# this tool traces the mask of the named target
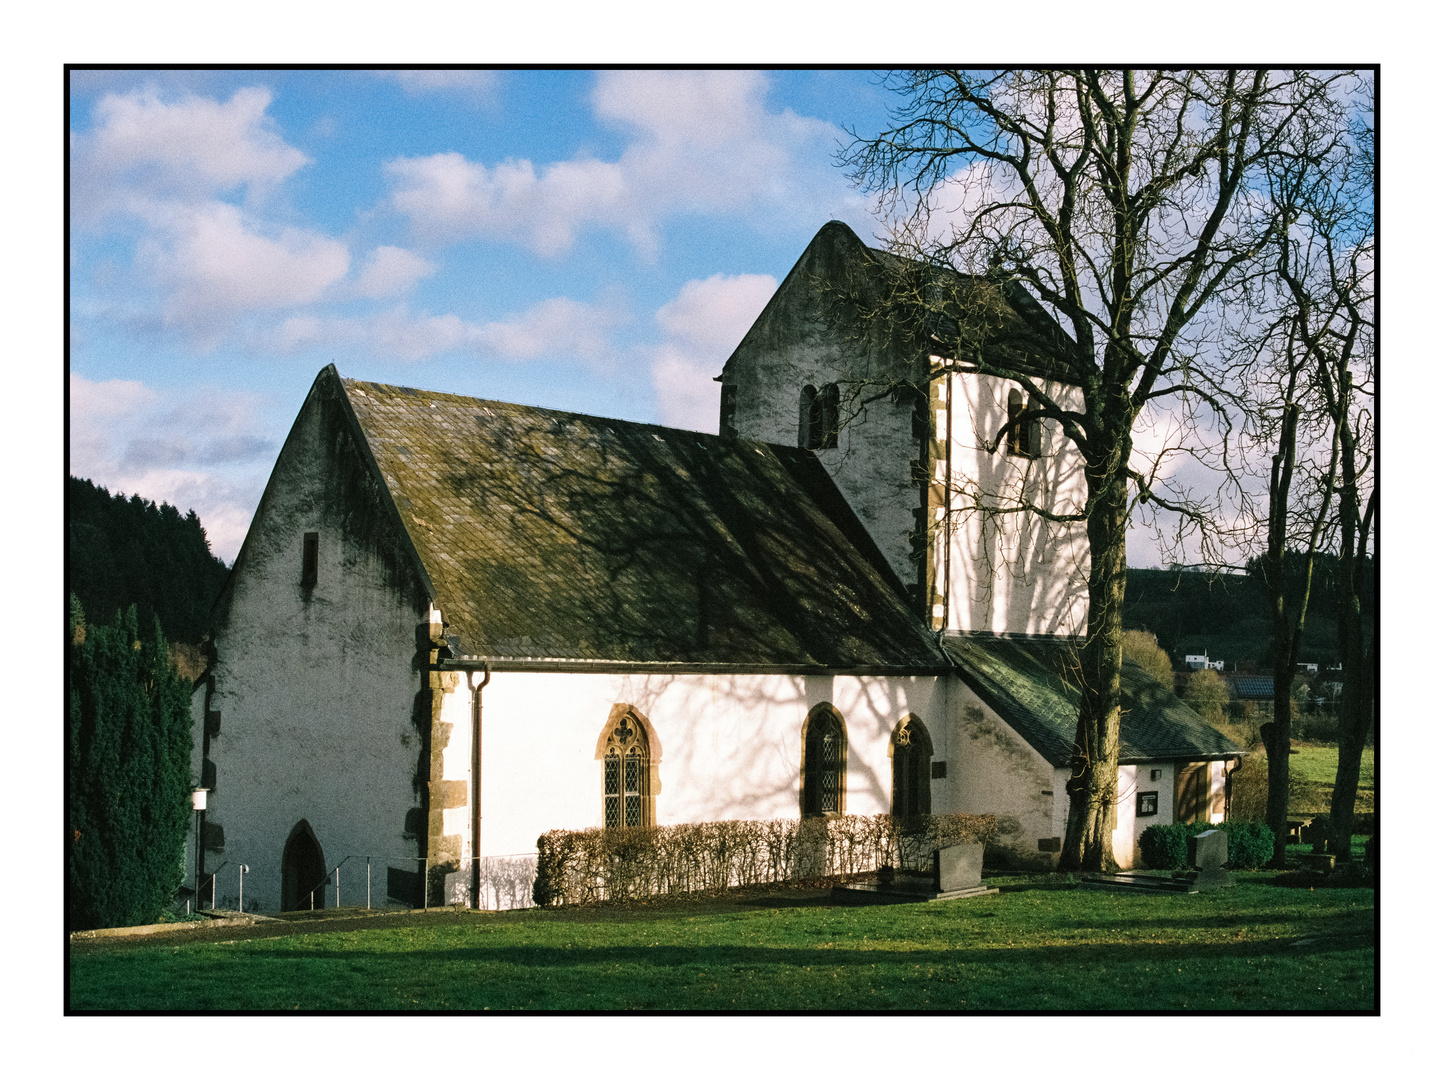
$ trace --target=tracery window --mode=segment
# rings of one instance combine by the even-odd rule
[[[815,707],[809,714],[805,724],[804,738],[802,811],[804,816],[818,816],[845,813],[847,742],[845,726],[841,714],[829,704],[824,703]]]
[[[650,747],[645,726],[634,712],[626,710],[610,719],[602,750],[602,785],[604,825],[609,828],[649,826],[654,823]]]
[[[933,749],[930,737],[924,724],[915,716],[909,715],[899,723],[893,733],[889,749],[892,760],[892,814],[896,817],[914,817],[931,813],[931,761]]]

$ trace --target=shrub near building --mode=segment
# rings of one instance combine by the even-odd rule
[[[86,626],[79,602],[72,596],[70,608],[67,751],[69,828],[67,918],[70,930],[145,924],[156,919],[184,879],[184,848],[190,813],[190,683],[175,668],[157,622],[147,641],[140,638],[134,605],[111,626]]]

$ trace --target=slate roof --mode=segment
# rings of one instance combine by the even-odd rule
[[[907,606],[902,587],[815,457],[809,451],[662,427],[345,379],[340,382],[393,502],[430,579],[455,652],[469,656],[627,662],[942,671],[949,667],[934,638]]]
[[[973,635],[944,637],[943,647],[958,664],[958,676],[994,711],[1055,767],[1068,764],[1075,738],[1080,696],[1076,679],[1070,675],[1075,645],[1069,638],[1013,638]],[[1241,754],[1243,750],[1209,725],[1164,686],[1146,674],[1140,666],[1125,658],[1122,677],[1124,710],[1120,725],[1119,763],[1174,759],[1197,760]]]

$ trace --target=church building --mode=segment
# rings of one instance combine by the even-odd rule
[[[1049,421],[996,435],[1025,406],[1020,387],[911,340],[851,325],[840,301],[891,261],[835,221],[822,229],[722,369],[718,436],[348,379],[330,365],[318,375],[287,438],[213,616],[208,670],[197,685],[195,770],[210,791],[203,827],[205,873],[244,862],[246,907],[261,911],[324,904],[459,901],[486,908],[527,903],[538,835],[549,830],[839,814],[993,813],[1001,823],[989,857],[1038,870],[1055,866],[1067,815],[1066,784],[1078,699],[1070,657],[1086,621],[1088,552],[1082,525],[976,510],[994,495],[1065,509],[1082,504],[1081,461]],[[1146,825],[1224,816],[1228,770],[1242,752],[1133,664],[1126,663],[1114,856],[1130,867]],[[1053,327],[1028,301],[979,280],[1000,326],[979,348],[1044,349]],[[219,907],[235,884],[225,869],[216,881]],[[1077,389],[1049,382],[1048,392],[1067,400]]]

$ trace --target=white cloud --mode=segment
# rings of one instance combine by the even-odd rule
[[[715,275],[707,279],[687,281],[675,298],[656,312],[656,320],[669,338],[653,353],[652,378],[662,424],[714,433],[718,427],[719,388],[714,378],[775,291],[778,283],[769,275]]]
[[[625,199],[627,184],[619,166],[587,158],[550,165],[539,174],[529,160],[508,161],[491,168],[467,161],[461,154],[453,152],[390,162],[384,167],[396,186],[392,204],[410,218],[419,235],[436,241],[471,235],[493,235],[526,246],[544,256],[556,256],[571,247],[578,228],[627,216]]]
[[[136,260],[170,291],[165,314],[167,322],[203,333],[218,333],[236,313],[261,309],[283,309],[313,303],[332,285],[345,276],[349,267],[348,245],[309,230],[283,226],[266,236],[235,206],[213,201],[200,207],[180,209],[140,245]]]
[[[683,285],[676,298],[657,311],[656,319],[669,336],[693,347],[715,349],[725,347],[724,360],[756,319],[778,287],[772,275],[746,274],[731,276],[719,274],[704,280],[692,280]]]
[[[91,480],[115,493],[135,494],[157,502],[170,502],[183,512],[194,508],[207,532],[214,553],[229,562],[235,558],[278,448],[274,434],[266,430],[258,415],[260,399],[253,395],[210,390],[200,395],[191,390],[163,393],[132,380],[91,381],[78,373],[70,374],[70,473]]]
[[[655,254],[657,225],[666,217],[682,212],[715,213],[752,210],[759,219],[774,214],[826,218],[860,202],[837,173],[825,165],[803,164],[805,150],[815,162],[817,149],[841,135],[832,125],[789,112],[769,113],[765,106],[766,80],[761,73],[740,71],[601,72],[592,100],[597,117],[630,130],[633,137],[616,162],[587,157],[541,165],[520,158],[487,166],[454,152],[393,160],[385,167],[393,183],[392,206],[410,219],[417,234],[435,242],[478,236],[502,238],[549,257],[567,252],[582,229],[601,226],[621,232],[643,255]]]
[[[451,70],[418,69],[393,71],[381,73],[384,77],[395,80],[410,94],[439,93],[448,93],[472,99],[480,104],[494,104],[499,82],[499,72],[492,70]]]
[[[480,323],[467,321],[454,314],[434,315],[412,312],[404,306],[363,318],[322,317],[303,314],[289,318],[271,335],[268,345],[276,351],[288,352],[330,345],[357,346],[383,358],[415,361],[450,352],[486,358],[525,361],[549,356],[563,362],[579,359],[593,363],[604,363],[613,352],[612,331],[629,321],[625,307],[616,299],[591,304],[564,298],[550,298],[509,319]]]
[[[94,109],[95,126],[91,131],[73,136],[72,199],[82,218],[117,209],[135,209],[136,203],[159,198],[196,199],[244,188],[255,195],[285,180],[309,161],[304,153],[289,145],[268,126],[265,115],[272,97],[267,89],[256,87],[238,90],[226,103],[189,94],[169,104],[151,90],[105,95]]]
[[[250,312],[300,307],[317,301],[346,276],[351,262],[348,245],[312,229],[269,222],[261,211],[266,195],[310,160],[271,128],[266,114],[272,100],[269,90],[254,87],[239,90],[226,102],[190,94],[164,101],[153,89],[104,96],[95,107],[93,129],[73,136],[73,198],[77,216],[96,229],[140,224],[130,274],[111,274],[103,288],[125,293],[126,299],[110,305],[110,310],[148,309],[155,317],[130,321],[135,325],[179,330],[201,348],[212,347],[237,319]],[[398,248],[400,258],[379,252],[368,286],[400,288],[406,275],[421,272]],[[245,208],[225,198],[242,193]]]
[[[422,278],[435,274],[436,267],[433,263],[405,249],[382,245],[375,250],[360,276],[357,288],[361,295],[371,298],[378,298],[397,295],[407,292]]]

